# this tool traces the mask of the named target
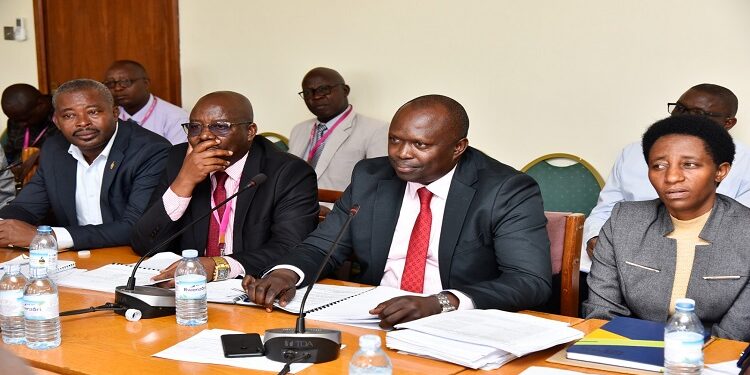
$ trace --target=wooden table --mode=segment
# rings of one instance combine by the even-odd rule
[[[74,316],[62,317],[62,346],[46,351],[30,350],[23,346],[0,344],[1,347],[22,357],[41,373],[78,374],[123,374],[136,373],[169,374],[185,373],[196,374],[248,374],[254,371],[232,367],[183,362],[152,357],[150,356],[192,336],[204,329],[220,328],[248,332],[263,332],[269,328],[293,327],[296,316],[281,312],[266,313],[263,309],[209,303],[209,320],[207,325],[196,327],[177,326],[174,316],[130,322],[112,312],[99,312]],[[516,374],[531,366],[546,366],[592,373],[605,373],[601,371],[544,362],[547,358],[565,346],[562,345],[517,359],[492,372],[468,370],[458,365],[397,353],[391,349],[386,350],[393,363],[395,374],[465,374],[472,373],[493,375],[498,374]],[[342,350],[338,360],[314,365],[303,371],[304,374],[347,374],[349,360],[357,349],[359,336],[365,334],[378,334],[385,343],[385,332],[309,320],[308,327],[332,328],[342,331],[342,338],[346,348]],[[59,259],[74,260],[78,268],[93,269],[112,262],[133,263],[139,258],[127,247],[92,250],[90,257],[79,257],[75,251],[59,253]],[[114,294],[60,287],[60,311],[97,306],[114,300]],[[735,341],[718,339],[706,347],[706,363],[712,363],[736,359],[747,344]],[[533,315],[568,322],[575,328],[587,333],[604,324],[602,320],[588,320],[529,311],[523,312]],[[18,250],[0,249],[0,263],[22,254]],[[357,284],[337,282],[347,286]]]

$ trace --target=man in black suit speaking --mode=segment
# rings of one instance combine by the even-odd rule
[[[36,232],[36,224],[51,224],[60,248],[85,249],[129,245],[132,227],[144,211],[164,165],[169,144],[164,138],[131,122],[118,121],[118,111],[110,91],[101,83],[86,79],[77,79],[65,83],[59,87],[53,97],[54,111],[53,120],[60,133],[46,140],[41,150],[38,171],[14,200],[0,211],[0,242],[0,246],[28,246]],[[43,222],[50,212],[55,218],[55,222]]]
[[[183,125],[187,133],[188,142],[174,146],[170,150],[166,168],[151,199],[151,204],[134,228],[133,247],[139,254],[144,254],[233,194],[260,172],[268,176],[265,183],[242,193],[178,238],[162,251],[179,251],[185,249],[197,249],[209,280],[217,281],[242,275],[257,275],[301,242],[316,227],[318,214],[317,185],[314,171],[307,163],[293,155],[283,152],[262,136],[256,134],[257,130],[250,101],[244,96],[236,92],[222,91],[208,94],[198,100],[190,115],[190,122]],[[153,279],[158,280],[174,277],[175,263]]]
[[[387,328],[402,322],[456,309],[489,308],[513,311],[537,306],[546,302],[551,293],[551,270],[546,223],[539,189],[533,179],[468,146],[467,136],[469,123],[465,110],[458,102],[445,96],[429,95],[411,100],[398,110],[390,124],[388,157],[363,160],[354,169],[351,183],[324,222],[294,251],[283,258],[261,279],[246,277],[243,284],[251,300],[270,309],[277,297],[283,306],[295,295],[295,286],[308,285],[345,220],[351,206],[360,204],[359,213],[354,217],[339,246],[326,266],[324,276],[353,255],[362,267],[354,281],[374,285],[386,285],[429,295],[425,297],[398,297],[374,306],[370,313],[381,316],[381,327]]]

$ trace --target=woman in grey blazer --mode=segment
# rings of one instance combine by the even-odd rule
[[[666,321],[670,314],[670,301],[677,297],[693,298],[696,302],[696,313],[713,336],[750,341],[750,210],[734,200],[716,193],[716,187],[727,174],[734,157],[734,144],[727,131],[705,117],[691,116],[673,116],[653,124],[644,135],[642,145],[649,169],[649,179],[660,197],[656,200],[618,203],[614,208],[611,217],[600,232],[588,281],[590,289],[589,297],[582,307],[586,318],[610,319],[616,316],[627,316],[656,321]],[[687,237],[676,236],[675,226],[684,234],[685,222],[690,229]],[[686,239],[689,246],[677,246]]]

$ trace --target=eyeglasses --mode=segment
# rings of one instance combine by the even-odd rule
[[[206,126],[211,133],[217,136],[223,137],[229,135],[233,126],[249,124],[253,124],[253,121],[246,121],[233,123],[224,121],[217,121]],[[185,123],[181,125],[189,137],[194,137],[200,135],[202,132],[204,127],[201,123],[192,122],[190,123]]]
[[[688,114],[702,116],[706,117],[729,118],[731,117],[731,115],[711,112],[707,112],[701,109],[697,108],[689,108],[680,103],[668,103],[668,113],[675,115],[684,114]]]
[[[114,88],[119,85],[122,89],[127,88],[131,86],[135,81],[146,79],[143,77],[139,78],[132,79],[114,80],[109,80],[102,82],[104,85],[110,89],[114,89]]]
[[[334,87],[346,85],[342,83],[332,85],[325,85],[314,88],[309,89],[305,89],[297,94],[304,99],[312,98],[318,95],[322,96],[329,95]]]

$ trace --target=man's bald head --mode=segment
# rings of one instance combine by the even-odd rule
[[[316,117],[320,121],[325,123],[336,117],[347,109],[349,105],[348,100],[348,95],[351,89],[346,84],[342,76],[336,71],[332,69],[323,67],[318,67],[309,71],[304,77],[301,84],[303,97],[308,108]]]
[[[112,70],[118,68],[125,68],[130,69],[139,76],[146,78],[149,78],[146,70],[144,66],[138,62],[131,60],[118,60],[113,62],[107,70]]]
[[[312,69],[307,73],[303,79],[303,86],[305,81],[310,77],[315,76],[324,78],[328,80],[333,84],[345,84],[344,78],[335,70],[329,68],[323,67],[317,67]]]
[[[446,117],[444,119],[444,123],[450,127],[454,132],[455,140],[459,140],[468,136],[469,124],[468,114],[462,105],[455,100],[446,96],[435,94],[431,94],[418,97],[411,100],[400,107],[397,113],[405,109],[426,108],[441,108],[445,110]]]
[[[719,85],[707,83],[703,83],[692,87],[689,89],[710,95],[718,99],[722,105],[726,108],[727,114],[731,117],[735,117],[738,110],[738,98],[731,90]]]
[[[215,106],[221,107],[226,114],[233,118],[225,120],[238,121],[247,121],[252,122],[254,118],[253,108],[248,98],[243,95],[236,92],[228,91],[216,91],[208,94],[200,98],[191,111],[191,120],[195,111],[202,110],[206,107]]]
[[[1,100],[0,100],[3,112],[11,119],[21,114],[24,114],[32,111],[36,106],[39,99],[42,95],[37,89],[30,85],[21,83],[8,86],[3,92]]]

